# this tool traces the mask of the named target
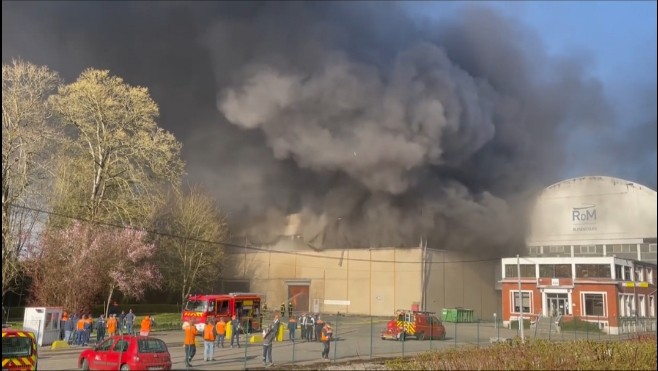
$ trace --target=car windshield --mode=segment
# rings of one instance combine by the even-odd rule
[[[2,354],[3,358],[9,358],[24,357],[31,356],[32,352],[32,339],[28,337],[7,336],[2,338]]]
[[[207,301],[203,300],[188,300],[185,307],[186,310],[190,311],[205,312],[207,309]]]
[[[167,353],[167,348],[164,342],[158,339],[150,338],[146,339],[138,339],[138,353]]]

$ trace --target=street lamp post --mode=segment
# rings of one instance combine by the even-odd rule
[[[523,307],[521,279],[520,262],[520,258],[518,253],[517,255],[517,280],[518,284],[519,304],[519,310],[520,314],[519,319],[519,327],[522,344],[525,342],[524,333],[523,310]]]

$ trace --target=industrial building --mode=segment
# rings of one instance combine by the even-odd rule
[[[295,311],[334,312],[368,315],[389,316],[397,309],[408,309],[416,306],[425,310],[439,312],[444,308],[460,307],[473,310],[474,318],[492,320],[495,313],[507,323],[514,318],[510,280],[513,276],[504,270],[510,263],[508,259],[491,261],[464,253],[419,246],[381,248],[344,247],[317,249],[304,242],[298,235],[299,221],[293,215],[286,231],[274,242],[266,244],[245,244],[250,247],[228,248],[221,292],[247,291],[265,293],[267,306],[272,309],[291,301]],[[615,274],[617,267],[641,268],[646,278],[655,274],[656,248],[656,191],[632,182],[608,177],[583,177],[563,181],[550,186],[539,195],[531,215],[524,264],[533,266],[534,270],[522,276],[524,282],[523,291],[532,291],[529,310],[538,315],[551,315],[562,304],[565,316],[580,310],[581,301],[586,307],[589,297],[581,297],[593,288],[575,286],[593,280],[599,285],[616,287],[616,291],[597,290],[606,294],[606,303],[612,303],[611,297],[628,299],[629,273]],[[595,265],[609,266],[610,276],[593,279],[589,272],[584,278],[582,263],[597,258]],[[646,316],[655,315],[654,293],[646,292],[643,299]],[[628,313],[628,302],[607,308],[605,313],[623,316]],[[546,273],[546,264],[558,268]],[[655,290],[655,282],[647,284]],[[607,327],[615,326],[609,319]],[[636,302],[632,308],[641,308]]]
[[[527,241],[527,256],[516,258],[504,258],[501,262],[501,293],[503,320],[506,324],[517,319],[524,312],[527,318],[548,317],[559,317],[566,321],[576,317],[597,324],[608,333],[621,333],[624,319],[637,320],[653,319],[655,327],[656,307],[655,301],[656,289],[656,191],[633,182],[611,177],[592,176],[566,180],[549,186],[537,198],[531,217],[530,229]],[[522,299],[519,299],[518,288],[519,280],[521,285]]]
[[[276,243],[260,248],[228,248],[224,277],[231,277],[223,282],[222,292],[251,291],[265,294],[268,308],[275,309],[284,303],[292,302],[295,312],[337,312],[363,315],[390,316],[398,309],[409,309],[416,307],[439,313],[443,307],[461,307],[473,310],[473,315],[477,318],[484,315],[488,317],[500,307],[500,296],[494,287],[496,261],[485,261],[465,254],[422,247],[362,248],[314,250],[294,236],[283,236]]]

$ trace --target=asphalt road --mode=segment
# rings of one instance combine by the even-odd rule
[[[321,360],[322,345],[320,342],[290,341],[286,330],[283,342],[275,342],[273,348],[273,359],[275,366],[309,365],[359,359],[366,361],[372,358],[395,357],[410,355],[441,348],[468,345],[477,345],[484,346],[490,343],[490,338],[498,336],[509,338],[516,336],[516,331],[501,329],[497,330],[492,324],[458,324],[446,323],[446,340],[408,340],[404,342],[381,339],[379,333],[385,326],[387,319],[374,319],[359,317],[333,317],[325,316],[324,319],[332,322],[336,340],[331,344],[330,361]],[[192,370],[226,370],[263,368],[262,359],[262,346],[258,343],[245,343],[243,334],[241,348],[231,348],[215,349],[215,361],[204,362],[202,340],[192,363]],[[78,368],[77,361],[82,348],[76,347],[60,350],[51,350],[48,346],[39,350],[39,370],[69,370]],[[172,331],[154,332],[153,336],[161,339],[167,343],[173,362],[173,368],[182,370],[186,368],[184,362],[183,331]],[[299,331],[295,334],[299,337]]]

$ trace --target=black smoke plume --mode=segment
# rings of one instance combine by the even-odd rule
[[[149,87],[162,112],[161,125],[182,140],[190,181],[201,182],[228,212],[238,232],[263,241],[283,232],[289,214],[298,214],[304,227],[298,232],[309,245],[320,247],[357,247],[417,245],[422,236],[432,247],[473,251],[488,256],[511,253],[523,246],[527,201],[534,192],[560,179],[568,171],[566,137],[577,128],[595,132],[616,127],[613,108],[605,100],[600,82],[589,77],[585,61],[547,56],[540,39],[523,24],[483,6],[464,6],[443,21],[415,20],[406,13],[404,3],[334,2],[283,3],[207,2],[83,2],[66,3],[3,2],[3,61],[18,57],[53,68],[70,81],[86,67],[107,68],[131,83]],[[615,173],[617,164],[610,164],[609,173]]]

